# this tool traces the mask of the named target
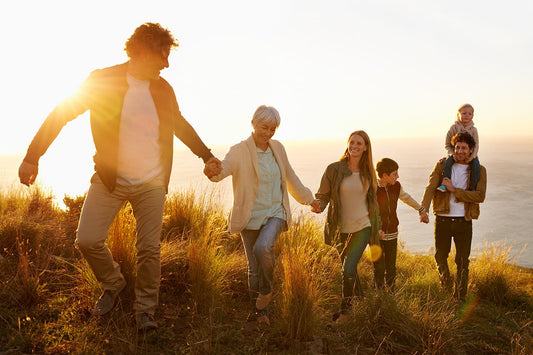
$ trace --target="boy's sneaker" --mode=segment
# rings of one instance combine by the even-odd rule
[[[117,298],[119,294],[125,287],[127,283],[124,279],[123,282],[117,290],[104,290],[104,291],[98,300],[96,304],[93,312],[93,316],[102,316],[110,312],[114,308]]]
[[[446,190],[447,190],[445,185],[442,185],[438,187],[437,186],[437,190],[441,192],[446,192]]]

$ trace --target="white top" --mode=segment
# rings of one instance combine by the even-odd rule
[[[457,163],[452,166],[451,180],[454,187],[463,189],[467,189],[468,175],[468,169],[469,165],[465,164],[457,164]],[[439,214],[440,216],[455,217],[465,217],[465,208],[463,202],[456,202],[455,194],[450,192],[450,212],[447,214]]]
[[[258,178],[259,180],[257,196],[251,213],[251,217],[245,229],[254,230],[258,230],[272,217],[277,217],[285,220],[284,211],[282,204],[281,173],[278,165],[273,155],[272,151],[269,146],[265,152],[257,147],[258,167]]]
[[[366,196],[367,190],[361,181],[359,172],[358,172],[344,178],[341,182],[340,187],[341,217],[340,230],[341,233],[353,233],[361,230],[367,227],[371,226],[366,203]]]
[[[121,185],[133,185],[147,182],[159,176],[163,168],[160,162],[159,129],[159,118],[149,88],[150,81],[139,80],[128,74],[127,79],[129,88],[125,95],[122,110],[119,134],[119,139],[117,173],[117,183]]]

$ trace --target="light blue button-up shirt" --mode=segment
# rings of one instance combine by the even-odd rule
[[[285,213],[282,204],[281,173],[278,165],[269,146],[265,152],[257,147],[259,183],[257,196],[251,213],[251,217],[245,229],[258,230],[266,223],[269,218],[276,217],[286,220]]]

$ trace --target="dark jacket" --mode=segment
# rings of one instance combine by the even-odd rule
[[[129,87],[126,78],[128,63],[93,71],[80,87],[77,93],[64,101],[55,108],[46,119],[32,141],[25,156],[24,161],[37,165],[39,160],[60,132],[64,125],[86,111],[90,109],[90,120],[93,139],[96,150],[94,157],[95,168],[96,172],[109,191],[113,191],[116,185],[117,171],[119,130],[123,103],[125,95]],[[159,142],[165,185],[168,186],[172,166],[173,148],[173,136],[176,135],[192,152],[206,161],[212,156],[210,150],[206,147],[193,128],[182,116],[173,90],[170,84],[162,78],[150,81],[150,90],[159,118]]]
[[[333,163],[328,166],[321,180],[319,189],[315,196],[321,203],[321,212],[329,205],[327,213],[327,218],[324,230],[324,235],[325,243],[329,245],[334,245],[338,244],[339,236],[339,224],[341,207],[340,196],[340,185],[345,176],[350,176],[352,173],[347,164],[346,159]],[[381,223],[379,215],[379,210],[377,206],[376,192],[369,188],[367,195],[367,207],[369,212],[369,216],[371,224],[371,233],[370,244],[379,244],[379,231],[381,227]]]

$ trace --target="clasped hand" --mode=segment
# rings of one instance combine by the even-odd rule
[[[210,179],[215,176],[220,174],[222,171],[222,164],[220,160],[215,157],[211,157],[206,163],[203,172],[206,176],[206,177]]]

